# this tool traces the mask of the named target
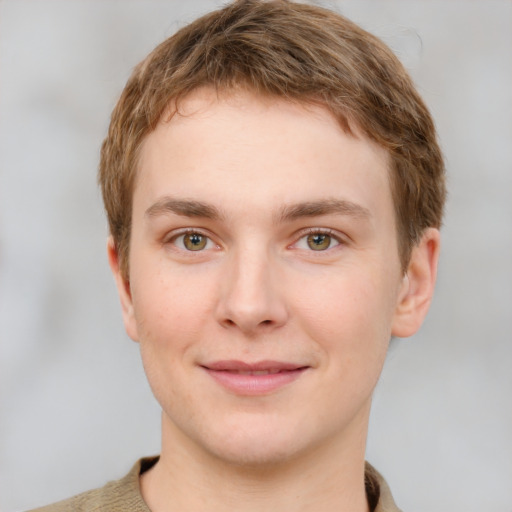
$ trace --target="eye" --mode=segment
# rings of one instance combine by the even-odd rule
[[[332,248],[340,244],[340,241],[333,236],[329,232],[321,231],[313,231],[308,234],[304,236],[299,239],[296,245],[297,248],[315,251],[324,251],[328,249]]]
[[[214,245],[210,238],[201,233],[197,232],[188,232],[183,234],[176,237],[172,240],[176,246],[182,249],[189,251],[200,251],[211,248]]]
[[[317,250],[320,251],[325,250],[329,248],[332,240],[330,236],[322,233],[315,234],[311,234],[306,237],[308,247],[313,250]]]

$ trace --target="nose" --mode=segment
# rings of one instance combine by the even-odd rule
[[[248,335],[252,335],[262,332],[268,332],[285,324],[288,318],[288,311],[282,294],[284,290],[280,278],[280,273],[277,265],[272,260],[272,256],[262,250],[241,250],[231,256],[226,262],[226,267],[223,274],[216,314],[218,322],[225,328],[236,328]]]

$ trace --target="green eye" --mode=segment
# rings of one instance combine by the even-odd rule
[[[191,233],[183,235],[183,244],[186,249],[192,251],[199,251],[205,248],[208,242],[208,238],[198,233]]]
[[[311,234],[307,236],[307,244],[309,248],[315,251],[322,251],[328,249],[331,245],[332,239],[330,235],[321,233],[314,233],[316,234]]]

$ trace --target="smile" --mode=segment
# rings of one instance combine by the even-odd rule
[[[235,373],[241,375],[261,375],[276,374],[281,372],[281,370],[276,369],[273,369],[269,370],[248,371],[238,370],[224,370],[230,373]],[[286,371],[288,370],[283,370]]]
[[[202,366],[215,382],[234,394],[248,396],[265,395],[276,391],[293,382],[299,378],[309,367],[295,364],[272,361],[263,361],[256,363],[247,363],[240,361],[229,360],[231,361],[216,361]]]

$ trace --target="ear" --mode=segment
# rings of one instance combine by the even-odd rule
[[[126,331],[129,337],[134,341],[138,341],[138,337],[137,326],[135,318],[129,280],[124,277],[121,272],[119,255],[112,236],[109,236],[107,243],[107,251],[109,264],[115,280],[120,299],[123,319]]]
[[[428,228],[424,233],[419,243],[413,248],[409,264],[401,286],[392,325],[392,335],[399,337],[408,337],[417,332],[424,320],[429,308],[433,294],[436,280],[440,245],[440,234],[438,229]]]

